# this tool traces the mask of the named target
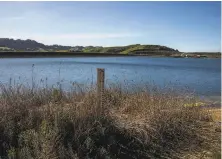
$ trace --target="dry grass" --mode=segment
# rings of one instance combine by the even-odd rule
[[[145,158],[203,158],[207,155],[203,154],[206,149],[211,159],[216,154],[220,154],[220,138],[213,128],[212,122],[212,118],[209,113],[196,106],[185,107],[184,105],[188,103],[192,105],[196,100],[179,95],[172,91],[163,91],[154,90],[146,91],[142,90],[134,93],[124,92],[119,89],[114,87],[107,89],[104,93],[102,106],[97,103],[97,97],[94,88],[82,91],[65,92],[57,89],[30,89],[23,86],[14,88],[1,86],[0,107],[0,156],[3,158],[51,159],[104,158],[128,158]]]
[[[211,109],[213,108],[205,110],[207,111],[211,114],[213,121],[217,122],[221,122],[221,109],[216,108],[218,109]]]

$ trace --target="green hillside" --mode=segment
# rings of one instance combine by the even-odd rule
[[[127,54],[134,53],[134,54],[141,53],[147,54],[145,53],[155,53],[162,52],[160,53],[169,52],[173,53],[178,52],[180,51],[176,50],[175,50],[171,48],[165,46],[155,45],[144,45],[136,44],[134,45],[123,46],[109,47],[95,47],[89,46],[91,47],[85,47],[82,51],[87,53],[90,52],[108,53],[114,53]]]

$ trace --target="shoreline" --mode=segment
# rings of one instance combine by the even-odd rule
[[[60,52],[0,52],[0,58],[51,58],[68,57],[102,57],[119,57],[130,56],[134,56],[136,55],[120,54],[116,54],[98,53],[78,53]]]
[[[99,53],[91,52],[93,53],[75,52],[0,52],[0,58],[52,58],[71,57],[145,57],[156,57],[175,58],[186,58],[205,59],[218,59],[222,57],[193,57],[191,56],[187,57],[168,55],[164,55],[156,53],[150,54],[126,54],[108,53]]]
[[[221,95],[217,95],[219,96],[205,96],[200,98],[200,101],[206,104],[206,105],[200,107],[206,108],[210,108],[215,109],[221,108]]]

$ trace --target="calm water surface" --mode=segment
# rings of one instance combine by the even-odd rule
[[[198,95],[213,96],[220,96],[221,88],[221,59],[203,59],[181,58],[164,58],[142,57],[82,57],[78,58],[74,57],[75,58],[6,58],[0,59],[0,82],[4,84],[8,84],[12,78],[12,82],[31,84],[33,80],[40,85],[44,83],[51,86],[56,84],[60,81],[63,87],[67,89],[70,87],[72,82],[75,82],[88,84],[96,82],[96,68],[105,68],[106,80],[107,83],[128,83],[129,85],[134,84],[154,83],[161,87],[167,84],[172,84],[178,88],[182,88],[189,87],[190,91],[195,91]]]

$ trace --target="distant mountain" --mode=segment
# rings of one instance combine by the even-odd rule
[[[36,41],[28,39],[27,40],[23,40],[17,39],[17,40],[6,38],[0,38],[0,48],[7,48],[12,50],[21,51],[51,51],[64,50],[68,50],[72,48],[71,46],[52,45],[45,45]]]
[[[166,55],[170,55],[174,53],[179,53],[179,51],[165,46],[157,45],[143,45],[137,44],[125,46],[106,47],[96,46],[85,46],[87,47],[79,46],[73,46],[51,45],[45,45],[36,41],[28,39],[27,40],[23,40],[17,39],[17,40],[6,38],[0,38],[0,51],[36,51],[40,52],[49,51],[73,52],[84,52],[93,53],[91,52],[98,53],[111,53],[132,54],[151,54]]]

